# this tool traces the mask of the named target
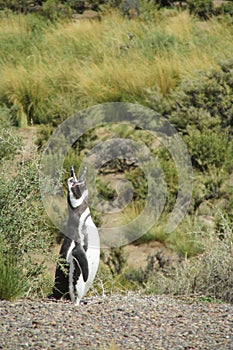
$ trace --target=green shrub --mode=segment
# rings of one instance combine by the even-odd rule
[[[232,77],[233,61],[230,60],[221,64],[219,68],[206,73],[199,73],[198,76],[192,79],[185,80],[175,92],[171,93],[171,103],[166,112],[171,122],[175,127],[179,131],[183,134],[191,156],[193,164],[197,169],[206,170],[214,166],[217,168],[228,168],[229,161],[232,157],[232,152],[233,114],[232,99],[233,101],[233,86]],[[228,169],[229,173],[232,170]]]
[[[232,78],[233,60],[231,59],[220,64],[218,69],[211,70],[207,72],[201,72],[194,78],[185,79],[177,90],[171,94],[171,104],[169,112],[168,110],[170,120],[179,131],[183,131],[185,133],[188,125],[196,125],[201,131],[203,128],[216,129],[219,125],[223,128],[226,128],[231,134],[233,131],[233,108],[232,104],[233,96],[233,83]]]
[[[230,206],[232,202],[232,193],[230,184],[228,180],[233,170],[232,164],[233,152],[233,142],[232,138],[233,128],[233,109],[232,105],[233,95],[233,83],[232,79],[233,63],[232,59],[220,63],[218,68],[210,70],[206,72],[199,72],[194,77],[184,79],[176,90],[170,93],[169,99],[159,98],[159,103],[155,99],[155,108],[166,116],[183,137],[188,149],[192,162],[195,176],[192,202],[188,212],[192,214],[205,204],[208,205],[208,215],[215,217],[215,206],[221,206],[221,208],[231,219],[232,217]],[[173,206],[177,188],[177,175],[171,159],[167,155],[167,151],[162,148],[159,151],[159,158],[163,167],[169,192],[173,195],[169,197],[169,209]]]
[[[218,15],[224,15],[229,14],[227,15],[233,16],[233,3],[229,1],[226,3],[222,3],[219,7],[215,9],[215,14]]]
[[[109,184],[109,183],[104,182],[99,179],[97,179],[97,190],[100,196],[106,200],[110,201],[115,199],[117,197],[117,193],[116,192]]]
[[[11,109],[9,109],[6,105],[2,105],[1,107],[0,105],[0,123],[1,131],[4,128],[8,128],[13,126],[14,123],[13,120],[11,113]]]
[[[140,12],[140,5],[139,0],[123,0],[120,5],[121,10],[124,16],[127,16],[129,18],[133,18],[137,16],[139,16]]]
[[[151,280],[152,276],[158,272],[158,263],[160,255],[160,251],[154,255],[150,256],[147,257],[147,263],[145,267],[146,268],[139,267],[138,269],[134,269],[134,268],[129,271],[125,272],[125,276],[129,281],[134,282],[138,289],[139,288],[145,288],[147,285]]]
[[[9,9],[18,12],[27,12],[31,6],[32,5],[36,6],[40,4],[41,2],[41,0],[35,1],[37,0],[19,0],[21,1],[15,0],[1,0],[0,3],[0,9]]]
[[[18,152],[19,148],[22,146],[22,142],[20,137],[16,136],[12,128],[2,126],[0,130],[0,155],[1,161],[13,159]]]
[[[3,242],[0,242],[0,299],[13,300],[23,295],[27,290],[29,288],[27,278],[24,272],[23,267],[16,258],[16,255],[12,254],[10,250],[8,250]]]
[[[55,20],[59,18],[65,18],[70,17],[72,12],[76,12],[81,13],[86,10],[91,9],[96,11],[100,9],[101,5],[106,4],[113,6],[118,6],[120,2],[119,0],[95,0],[83,1],[71,0],[67,1],[61,0],[11,0],[3,1],[5,0],[0,0],[0,10],[10,10],[19,13],[29,13],[33,12],[44,16],[51,20]]]
[[[47,18],[52,21],[57,21],[55,20],[62,19],[71,18],[72,14],[72,11],[69,4],[68,3],[64,3],[59,0],[46,0],[42,5],[42,9],[41,13]]]
[[[187,216],[186,217],[178,228],[176,228],[173,232],[169,234],[166,241],[166,245],[173,251],[177,253],[179,257],[184,258],[190,258],[199,254],[203,252],[205,248],[204,245],[205,240],[204,239],[206,232],[205,227],[198,222],[198,219],[196,223],[194,219]]]
[[[204,252],[192,258],[187,259],[173,267],[173,272],[166,276],[162,273],[160,273],[155,277],[153,282],[155,289],[162,293],[169,293],[177,295],[191,294],[204,295],[213,298],[220,299],[226,302],[233,302],[233,238],[231,225],[226,219],[222,218],[220,231],[210,231],[203,237],[204,241]]]
[[[0,231],[1,243],[0,241],[1,262],[2,266],[0,268],[3,278],[8,272],[11,279],[8,283],[13,283],[16,290],[22,291],[21,285],[23,280],[26,288],[25,292],[32,294],[42,294],[44,286],[43,283],[46,272],[45,261],[48,257],[49,250],[49,246],[52,242],[51,230],[45,215],[43,206],[41,200],[38,179],[38,175],[39,160],[37,156],[33,157],[30,161],[24,162],[19,153],[19,163],[14,162],[12,167],[12,162],[5,160],[1,163],[0,174]],[[17,273],[14,280],[12,276],[17,269],[22,276],[19,277]],[[3,147],[8,141],[7,139],[3,139]],[[12,293],[9,291],[5,290],[4,293]],[[15,139],[11,134],[11,141]],[[17,290],[17,280],[19,285]],[[11,151],[14,152],[15,148]]]
[[[102,249],[101,254],[100,265],[95,279],[92,287],[89,293],[92,295],[95,294],[104,294],[121,293],[136,289],[138,286],[134,281],[129,279],[126,273],[127,267],[127,257],[123,247],[116,247],[118,248]]]
[[[187,130],[188,136],[185,136],[184,140],[185,140],[191,155],[192,162],[195,167],[203,171],[209,169],[214,166],[217,168],[221,168],[225,163],[228,155],[229,139],[228,134],[223,132],[214,132],[210,129],[205,129],[201,131],[195,127],[188,127]],[[230,148],[232,145],[230,142]]]
[[[51,135],[54,130],[54,127],[50,124],[45,125],[41,124],[40,127],[37,139],[36,141],[36,145],[37,145],[39,150],[43,149],[43,148],[47,143]]]
[[[203,19],[208,19],[214,13],[214,9],[213,0],[187,0],[187,6],[191,14],[193,14]]]
[[[126,256],[124,252],[124,248],[122,247],[117,247],[115,248],[111,248],[107,250],[103,250],[101,253],[101,258],[105,265],[107,265],[110,270],[111,273],[114,277],[114,275],[118,275],[122,273],[126,265],[126,260],[127,262]]]

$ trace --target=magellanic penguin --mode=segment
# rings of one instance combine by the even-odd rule
[[[59,299],[63,297],[70,300],[77,305],[78,305],[91,286],[95,277],[99,265],[100,249],[100,243],[98,231],[92,219],[88,205],[88,192],[86,180],[86,167],[78,180],[77,179],[73,167],[71,167],[71,176],[68,180],[68,194],[67,198],[68,202],[68,211],[69,215],[66,230],[65,237],[59,255],[59,261],[57,265],[55,276],[55,285],[54,285],[52,297]]]

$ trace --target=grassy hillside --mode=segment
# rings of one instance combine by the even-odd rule
[[[139,17],[131,20],[122,16],[116,11],[103,16],[101,21],[63,21],[51,22],[38,16],[2,13],[0,24],[0,147],[1,163],[0,202],[1,206],[0,227],[0,275],[4,277],[0,286],[0,298],[14,298],[20,295],[43,294],[46,290],[45,263],[33,258],[37,255],[50,258],[51,237],[58,236],[57,230],[48,221],[41,202],[38,181],[39,153],[35,153],[29,161],[25,161],[22,144],[18,137],[17,128],[39,124],[42,129],[37,144],[42,147],[53,129],[73,113],[90,106],[104,102],[118,101],[139,103],[150,107],[168,119],[186,143],[193,164],[193,195],[187,215],[181,225],[170,236],[165,231],[165,222],[175,203],[178,185],[178,173],[173,161],[166,148],[155,144],[145,132],[118,125],[87,133],[68,153],[64,166],[67,171],[71,162],[79,164],[83,154],[108,137],[123,137],[144,143],[159,160],[167,185],[167,199],[161,222],[138,240],[136,244],[157,240],[175,251],[180,259],[169,268],[169,262],[159,255],[149,257],[147,268],[128,272],[123,248],[112,249],[103,259],[105,266],[101,269],[96,289],[114,290],[115,286],[129,288],[143,287],[148,292],[190,293],[195,292],[232,301],[232,249],[233,192],[232,187],[233,159],[233,85],[232,81],[233,63],[233,33],[232,18],[228,16],[213,17],[204,22],[185,11],[152,9]],[[123,213],[125,222],[131,221],[141,213],[147,195],[147,185],[142,171],[137,167],[128,167],[124,174],[134,187],[134,201]],[[105,175],[97,180],[97,189],[107,199],[112,199],[116,194],[113,183],[107,184]],[[27,284],[19,285],[14,278],[16,270],[27,280]],[[11,259],[13,251],[21,259]],[[9,174],[14,159],[14,168]],[[5,290],[6,280],[10,285]],[[97,214],[95,220],[101,222]],[[122,174],[123,168],[118,170]]]
[[[46,123],[53,122],[58,123],[75,111],[90,105],[107,101],[131,101],[146,104],[148,93],[154,90],[159,90],[165,96],[178,85],[185,76],[194,76],[197,71],[217,67],[219,61],[232,57],[233,47],[232,35],[233,29],[230,20],[226,16],[223,20],[214,18],[207,22],[202,22],[185,12],[172,11],[156,12],[150,21],[145,21],[140,19],[130,20],[121,16],[116,13],[103,17],[101,22],[80,21],[51,24],[42,19],[32,16],[15,15],[1,16],[0,33],[1,48],[0,53],[0,70],[1,74],[0,89],[0,103],[7,105],[16,122],[27,119],[27,123]]]

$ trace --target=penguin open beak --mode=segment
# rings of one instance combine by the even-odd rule
[[[77,178],[74,171],[74,167],[72,165],[70,168],[70,172],[71,176],[68,181],[68,182],[71,186],[72,187],[78,184],[80,184],[84,182],[86,178],[87,167],[84,167],[83,171],[79,179],[77,181]]]
[[[72,181],[74,183],[78,182],[75,174],[73,164],[70,168],[70,172]]]

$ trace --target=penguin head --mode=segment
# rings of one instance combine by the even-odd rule
[[[84,168],[84,169],[79,179],[77,179],[75,173],[73,169],[73,167],[71,167],[71,175],[72,175],[68,180],[68,191],[69,201],[72,207],[75,208],[81,205],[84,201],[87,202],[88,190],[87,192],[86,174],[87,168]]]

